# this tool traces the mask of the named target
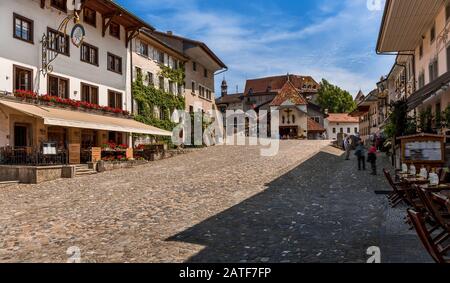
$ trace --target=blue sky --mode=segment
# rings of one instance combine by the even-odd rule
[[[246,79],[287,73],[312,76],[318,81],[325,78],[355,95],[360,88],[366,93],[373,89],[381,76],[388,73],[393,62],[392,56],[380,56],[375,54],[375,47],[382,16],[382,9],[368,9],[368,0],[206,0],[116,0],[121,4],[161,31],[172,31],[176,34],[203,41],[228,65],[229,71],[216,78],[216,90],[225,75],[231,92],[235,92],[237,85],[240,92],[244,89]]]

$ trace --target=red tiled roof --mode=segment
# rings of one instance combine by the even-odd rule
[[[359,118],[350,116],[349,114],[344,113],[342,114],[329,114],[328,121],[332,123],[359,123]]]
[[[253,94],[254,93],[279,92],[288,80],[287,74],[282,76],[278,76],[247,80],[244,94],[246,95],[250,94],[249,93],[251,89]],[[317,92],[320,86],[311,76],[307,76],[289,75],[289,81],[298,89],[303,90],[306,92]],[[311,85],[311,89],[304,90],[304,85]]]
[[[308,132],[325,132],[326,130],[318,123],[312,119],[310,118],[309,117],[307,122]]]
[[[307,105],[308,103],[307,101],[295,86],[289,81],[286,81],[284,85],[279,92],[279,93],[274,99],[271,104],[271,106],[280,106],[285,102],[289,100],[295,105]]]

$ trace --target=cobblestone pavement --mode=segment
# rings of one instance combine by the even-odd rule
[[[0,188],[0,262],[64,262],[68,261],[67,248],[75,246],[80,248],[82,262],[355,262],[366,262],[366,248],[382,244],[385,238],[386,202],[384,196],[376,196],[373,192],[386,185],[381,176],[373,177],[367,172],[357,172],[355,161],[345,161],[338,150],[321,141],[288,141],[281,144],[280,153],[274,157],[261,157],[257,147],[213,147],[140,167],[68,180],[59,180],[38,185],[17,185]],[[411,240],[410,246],[416,250],[421,249],[420,243]],[[389,242],[383,246],[390,250]],[[404,260],[408,261],[408,254],[404,254]]]

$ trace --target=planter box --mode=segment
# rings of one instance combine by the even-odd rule
[[[37,184],[62,178],[73,178],[75,171],[73,166],[16,166],[2,165],[0,168],[0,181],[19,181],[20,183],[31,184]]]
[[[116,170],[120,169],[133,168],[133,167],[148,164],[148,162],[146,161],[139,161],[136,160],[132,161],[113,161],[115,162],[102,161],[98,162],[97,167],[97,171],[102,172]]]

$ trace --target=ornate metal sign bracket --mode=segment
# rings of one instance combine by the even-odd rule
[[[78,48],[80,47],[85,35],[84,27],[79,24],[79,16],[77,11],[75,10],[73,14],[67,16],[61,23],[58,28],[58,32],[55,36],[51,38],[44,33],[40,41],[41,45],[41,67],[40,71],[44,77],[48,74],[53,72],[53,68],[52,64],[58,57],[59,53],[51,48],[55,42],[62,43],[65,45],[70,44],[65,38],[61,41],[59,37],[66,36],[67,32],[68,23],[73,19],[75,23],[70,36],[74,45]],[[67,46],[58,46],[63,48]]]

